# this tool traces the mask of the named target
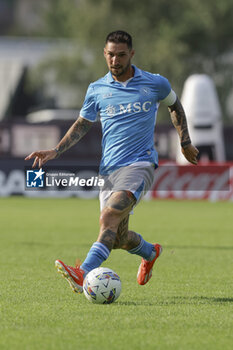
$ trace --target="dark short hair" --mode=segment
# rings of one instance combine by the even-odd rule
[[[132,49],[132,39],[131,35],[124,31],[118,30],[113,32],[112,32],[107,35],[106,40],[106,45],[108,42],[121,43],[126,43],[129,49]]]

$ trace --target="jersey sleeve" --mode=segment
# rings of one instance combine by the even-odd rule
[[[80,116],[92,122],[96,121],[98,112],[96,104],[96,98],[95,94],[94,89],[92,86],[92,84],[90,84],[87,90],[83,105],[80,111]]]
[[[158,96],[158,100],[161,101],[165,99],[170,93],[172,89],[171,90],[171,86],[168,80],[164,77],[160,75],[156,75],[156,76],[158,79],[159,91]]]

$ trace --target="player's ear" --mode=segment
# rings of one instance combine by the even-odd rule
[[[106,48],[104,46],[103,54],[105,58],[106,56]]]
[[[133,48],[131,51],[131,58],[133,58],[135,53],[135,50]]]

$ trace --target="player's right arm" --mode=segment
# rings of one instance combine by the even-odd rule
[[[54,149],[48,150],[35,151],[26,157],[25,160],[29,160],[35,158],[32,167],[34,168],[38,164],[40,169],[48,160],[49,160],[57,158],[64,152],[70,148],[74,145],[88,132],[91,127],[93,123],[90,121],[79,116],[79,117],[73,124],[62,139]]]

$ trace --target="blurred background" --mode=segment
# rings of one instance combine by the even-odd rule
[[[233,43],[232,39],[233,27],[233,0],[221,0],[221,2],[197,0],[176,1],[164,0],[42,0],[38,1],[22,0],[0,0],[0,196],[22,193],[25,181],[23,157],[35,150],[51,148],[55,146],[78,115],[89,83],[107,73],[103,52],[106,35],[113,30],[121,29],[129,32],[132,36],[136,53],[133,61],[139,68],[163,75],[168,78],[173,88],[181,99],[185,108],[193,141],[200,150],[200,157],[206,162],[233,162]],[[161,160],[171,160],[182,164],[176,133],[171,123],[167,108],[160,106],[155,134],[155,143]],[[99,123],[95,123],[89,134],[77,145],[62,156],[62,162],[68,164],[78,160],[80,164],[98,164],[101,152],[101,129]]]

